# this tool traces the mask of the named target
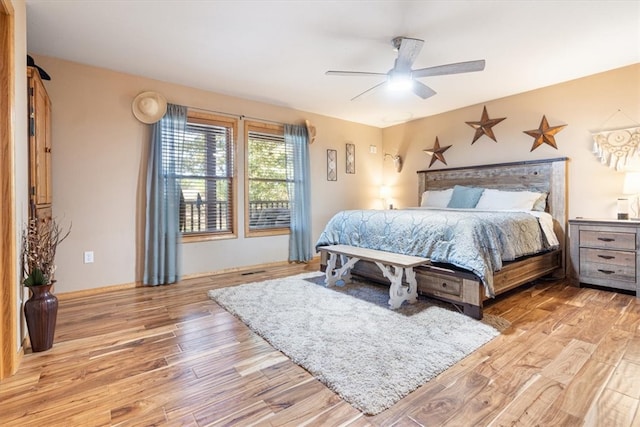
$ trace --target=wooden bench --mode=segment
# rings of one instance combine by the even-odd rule
[[[430,260],[426,258],[400,254],[384,251],[345,245],[320,246],[317,251],[326,252],[329,256],[326,272],[325,286],[330,287],[336,285],[340,280],[347,284],[351,279],[351,269],[358,261],[362,260],[374,262],[379,267],[383,274],[391,283],[389,292],[390,298],[388,302],[392,309],[398,309],[405,300],[413,304],[417,299],[417,284],[413,267],[421,265],[430,264]],[[336,268],[337,256],[341,257],[341,266]],[[406,278],[407,286],[403,286],[403,274]]]

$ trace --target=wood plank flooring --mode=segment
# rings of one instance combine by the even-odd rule
[[[210,300],[205,293],[213,288],[319,270],[317,262],[307,266],[294,264],[266,268],[204,277],[169,286],[119,290],[91,296],[61,299],[54,347],[47,352],[26,354],[17,374],[0,383],[0,426],[148,426],[260,425],[269,426],[516,426],[640,426],[640,301],[633,296],[601,290],[571,287],[560,281],[541,281],[511,293],[489,304],[485,312],[503,317],[512,323],[501,335],[382,413],[375,416],[364,416]]]

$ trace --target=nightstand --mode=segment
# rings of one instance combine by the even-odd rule
[[[636,296],[640,298],[640,220],[623,220],[585,219],[579,218],[569,220],[570,255],[571,265],[570,274],[572,279],[582,283],[632,291],[636,291]]]

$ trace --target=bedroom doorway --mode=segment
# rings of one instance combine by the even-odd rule
[[[16,304],[17,298],[16,271],[15,206],[14,179],[14,151],[13,142],[14,136],[11,117],[14,101],[14,13],[12,4],[10,0],[0,0],[0,197],[4,201],[0,213],[0,272],[0,380],[16,372],[19,361],[17,339],[17,324],[18,320]]]

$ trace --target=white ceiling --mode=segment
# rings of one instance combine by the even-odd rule
[[[467,106],[640,62],[640,1],[549,1],[319,1],[109,0],[27,0],[28,52],[171,82],[215,92],[382,127]],[[485,59],[487,68],[483,72],[423,78],[423,82],[439,93],[425,101],[412,94],[401,96],[382,90],[350,102],[351,97],[382,81],[374,77],[341,77],[324,75],[326,70],[342,70],[386,72],[392,67],[396,56],[390,42],[396,35],[426,40],[413,69],[463,61]]]

